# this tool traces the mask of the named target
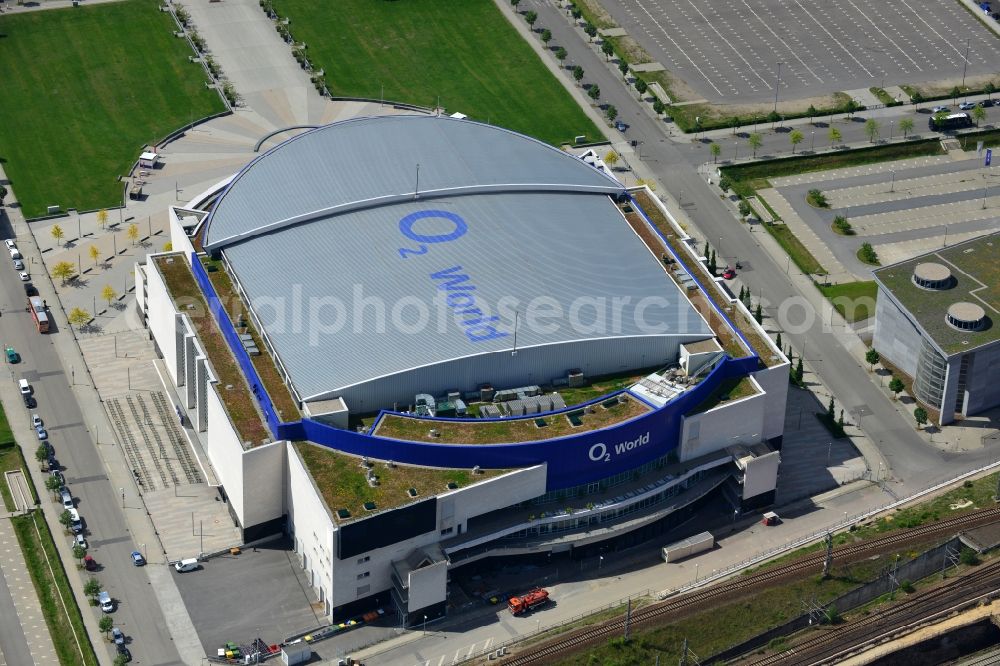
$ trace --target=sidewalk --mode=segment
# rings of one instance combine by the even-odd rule
[[[1,620],[12,628],[14,624],[18,624],[23,632],[33,663],[37,665],[60,665],[44,618],[38,596],[30,577],[16,536],[9,518],[2,518],[0,522],[0,569],[16,611],[16,617],[5,617]],[[11,666],[15,666],[16,662],[11,659],[6,660]],[[12,645],[11,654],[16,654]],[[0,655],[2,661],[4,655]]]

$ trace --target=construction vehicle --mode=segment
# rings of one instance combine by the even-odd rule
[[[515,596],[511,596],[508,601],[508,607],[513,615],[521,615],[535,608],[545,604],[549,601],[549,595],[547,590],[540,588],[536,588],[523,595]]]

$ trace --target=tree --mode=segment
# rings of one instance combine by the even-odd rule
[[[538,16],[535,11],[527,11],[524,16],[526,21],[532,28],[534,24],[537,20]]]
[[[541,40],[546,44],[551,41],[552,37],[552,32],[548,29],[544,29],[541,34]]]
[[[69,323],[79,328],[87,324],[91,319],[91,314],[87,311],[78,307],[74,307],[70,312],[68,316]]]
[[[654,98],[653,104],[653,108],[654,112],[658,115],[662,115],[666,110],[666,106],[659,98]]]
[[[591,42],[593,38],[597,35],[598,31],[596,27],[588,22],[584,27],[584,31],[588,36]]]
[[[714,249],[711,251],[709,256],[708,267],[711,275],[715,277],[717,270],[716,253]]]
[[[136,241],[139,237],[139,231],[138,226],[134,223],[129,225],[127,232],[127,236],[134,246]]]
[[[644,95],[648,89],[648,85],[642,78],[637,78],[635,83],[635,87],[640,96]]]
[[[600,88],[596,84],[592,84],[588,90],[588,96],[596,102],[600,97]]]
[[[742,285],[739,293],[738,300],[742,302],[744,300],[745,296],[745,287],[743,286]]]
[[[789,135],[789,140],[792,146],[792,151],[794,155],[796,146],[804,140],[804,136],[802,132],[796,129],[792,131]]]
[[[87,549],[81,545],[75,545],[72,550],[73,557],[79,561],[83,560],[87,553]]]
[[[875,118],[869,118],[865,123],[864,128],[866,136],[869,138],[870,143],[874,143],[878,137],[880,132],[880,124]]]
[[[2,206],[6,197],[8,193],[8,189],[4,185],[0,184],[0,206]]]
[[[128,661],[124,654],[118,653],[113,662],[113,666],[126,666],[128,663]]]
[[[924,101],[923,95],[919,91],[915,91],[911,96],[911,102],[914,104],[915,108]]]
[[[616,107],[610,104],[605,111],[605,113],[609,121],[613,123],[618,114]]]
[[[99,630],[107,636],[110,632],[114,625],[114,619],[109,615],[103,615],[99,621]]]
[[[708,240],[706,238],[706,240],[703,247],[702,256],[706,258],[706,261],[710,254],[710,248]]]
[[[624,59],[620,59],[618,64],[618,68],[624,79],[627,75],[629,70],[629,65]]]
[[[604,53],[606,57],[606,61],[609,61],[611,56],[614,55],[614,46],[606,39],[602,41],[601,49],[602,53]]]
[[[950,96],[954,103],[957,99],[957,97],[963,95],[961,90],[957,85],[951,89]]]
[[[972,110],[972,116],[976,123],[977,127],[979,126],[980,122],[986,119],[986,112],[982,105],[976,105]]]
[[[841,142],[842,135],[839,129],[835,127],[831,126],[828,133],[831,149],[835,144],[839,145],[840,140]]]
[[[928,414],[926,410],[922,407],[917,406],[914,410],[913,415],[918,429],[924,426],[928,421]]]
[[[987,94],[989,99],[992,99],[992,94],[996,92],[997,89],[994,83],[991,81],[984,84],[983,91]]]
[[[163,250],[164,252],[168,252],[172,251],[172,243],[173,242],[169,241],[163,245]]]
[[[584,75],[584,69],[578,65],[573,68],[573,76],[575,80],[579,83],[582,79]]]
[[[836,409],[835,400],[833,396],[831,396],[828,403],[827,410],[827,416],[832,423],[835,417],[835,413]]]
[[[832,225],[835,231],[843,235],[854,235],[854,231],[852,225],[848,222],[846,218],[838,214],[834,219]]]
[[[68,530],[72,522],[72,516],[68,510],[64,510],[59,516],[59,522]]]
[[[862,260],[862,261],[871,265],[880,265],[878,256],[872,245],[868,242],[864,242],[858,252],[858,258]]]
[[[901,379],[894,377],[889,383],[888,388],[892,393],[895,400],[898,396],[898,394],[904,390],[905,386]]]
[[[52,276],[61,280],[62,284],[65,284],[66,282],[74,273],[75,266],[70,261],[60,261],[55,264],[52,269]]]
[[[559,47],[555,53],[556,57],[560,62],[564,61],[567,57],[568,53],[564,47]]]
[[[762,144],[762,136],[758,133],[754,132],[749,135],[747,140],[748,146],[752,149],[754,159],[758,149]]]
[[[782,339],[780,331],[776,334],[775,345],[778,349],[782,349]]]
[[[46,489],[51,492],[55,495],[58,491],[62,485],[61,480],[57,477],[51,475],[46,478],[45,485]]]
[[[845,106],[845,111],[849,116],[853,116],[854,113],[862,108],[860,104],[856,100],[852,99],[847,102]]]
[[[109,307],[112,301],[116,298],[117,294],[114,288],[109,284],[104,286],[101,293],[102,299],[107,300]]]
[[[101,209],[97,212],[96,217],[99,225],[102,230],[106,227],[107,222],[108,218],[108,213],[106,209]]]
[[[728,125],[732,127],[732,134],[735,136],[739,129],[741,125],[741,120],[739,116],[731,116],[727,122]]]
[[[517,7],[521,0],[510,0],[512,6]]]
[[[93,597],[97,595],[101,590],[101,586],[99,582],[96,578],[90,577],[84,584],[83,590],[86,596]]]
[[[758,324],[762,324],[763,316],[761,303],[758,302],[755,309],[753,314],[754,318]]]
[[[48,448],[47,444],[43,443],[36,448],[35,457],[37,461],[41,462],[47,459],[49,454]]]
[[[50,233],[51,235],[58,245],[61,243],[62,238],[66,235],[60,225],[56,224],[51,228]]]
[[[880,355],[878,351],[872,348],[867,350],[865,357],[866,362],[869,364],[870,371],[872,371],[874,365],[880,362]]]
[[[721,153],[721,148],[718,143],[712,142],[709,148],[711,153],[713,157],[713,163],[717,163],[717,159]]]
[[[903,134],[904,138],[913,130],[914,126],[914,121],[910,118],[902,118],[899,123],[899,127]]]
[[[97,245],[91,245],[88,250],[89,257],[94,261],[96,267],[97,262],[100,252],[96,246]]]
[[[613,150],[609,150],[604,157],[604,161],[608,166],[613,168],[614,166],[619,160],[618,154]]]
[[[797,361],[797,364],[795,370],[795,377],[797,382],[801,384],[803,380],[804,376],[804,369],[802,357],[800,356]]]
[[[779,122],[782,118],[780,114],[779,114],[773,109],[772,112],[768,113],[767,117],[767,121],[771,123],[773,128],[775,123]]]
[[[817,111],[811,103],[807,110],[807,114],[811,125],[813,122],[813,118],[817,115]]]

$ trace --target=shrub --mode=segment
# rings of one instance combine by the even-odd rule
[[[815,207],[821,208],[825,208],[829,207],[828,201],[823,193],[818,189],[809,189],[806,199],[809,204]]]
[[[858,256],[861,261],[873,265],[879,265],[878,255],[870,243],[864,242],[858,252]]]
[[[834,218],[832,226],[836,232],[845,235],[854,235],[854,231],[852,226],[845,217],[839,215]]]

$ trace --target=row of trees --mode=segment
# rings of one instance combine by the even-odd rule
[[[905,384],[900,378],[893,375],[888,385],[888,389],[892,393],[894,401],[898,398],[898,394],[905,390]],[[918,428],[920,428],[927,424],[929,417],[927,410],[921,406],[917,406],[913,412],[913,417]],[[869,348],[866,352],[865,356],[865,360],[869,367],[869,372],[873,371],[875,365],[879,363],[881,359],[879,352],[873,348]]]
[[[65,236],[65,232],[59,224],[54,224],[50,230],[50,234],[57,244],[62,244],[62,241]],[[127,227],[126,234],[134,246],[138,240],[140,232],[138,227],[134,222]],[[98,213],[98,221],[103,229],[107,221],[107,212],[103,210]],[[96,261],[96,248],[91,247],[91,255]]]

